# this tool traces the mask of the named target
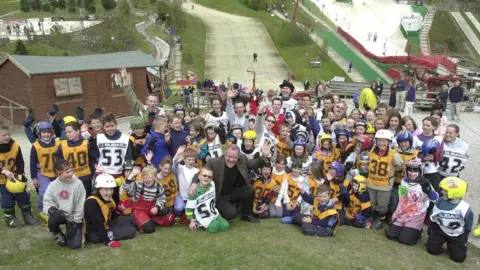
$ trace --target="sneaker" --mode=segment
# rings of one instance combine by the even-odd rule
[[[61,246],[65,246],[66,244],[66,239],[62,232],[55,234],[54,233],[53,237],[57,245]]]
[[[242,215],[241,217],[241,221],[244,221],[252,223],[259,223],[260,221],[260,220],[256,218],[251,215]]]
[[[14,215],[5,215],[5,221],[8,227],[13,228],[21,228],[23,225],[19,219]]]

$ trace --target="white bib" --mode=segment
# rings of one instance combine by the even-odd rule
[[[450,210],[443,210],[438,208],[436,203],[432,211],[430,218],[432,222],[436,222],[445,234],[449,235],[454,237],[462,234],[465,230],[465,218],[470,207],[469,204],[462,200],[454,209]]]
[[[468,158],[468,144],[464,143],[457,147],[453,147],[452,144],[444,143],[443,148],[444,153],[443,160],[440,164],[438,171],[442,176],[458,176],[461,167],[466,165]]]
[[[98,162],[104,168],[104,172],[108,174],[121,174],[123,170],[123,166],[125,162],[125,158],[129,143],[129,136],[122,134],[119,139],[115,140],[111,140],[106,137],[105,134],[97,134],[97,144],[100,154]]]
[[[207,142],[208,146],[208,150],[211,158],[215,158],[223,156],[222,143],[221,145],[219,137],[217,134],[214,139],[213,142]]]
[[[194,209],[195,218],[197,223],[203,227],[207,229],[212,220],[213,220],[219,216],[219,213],[215,206],[216,203],[215,198],[215,185],[212,180],[211,186],[206,192],[195,199],[197,200],[188,200],[185,208]]]

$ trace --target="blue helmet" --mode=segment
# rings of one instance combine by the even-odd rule
[[[330,169],[334,169],[336,172],[336,177],[343,177],[345,173],[345,169],[343,164],[339,162],[333,162],[328,165],[329,170]]]
[[[435,160],[438,161],[438,157],[439,159],[441,149],[440,148],[441,143],[433,139],[432,139],[422,144],[422,148],[421,146],[421,154],[425,156],[426,155],[431,154],[435,156]]]
[[[305,150],[307,147],[306,141],[302,140],[296,140],[295,142],[294,140],[293,147],[298,146],[303,146]]]
[[[405,130],[401,130],[397,135],[396,137],[396,141],[399,143],[404,141],[408,141],[410,143],[410,147],[412,147],[413,143],[413,137],[411,133],[409,131]]]
[[[341,136],[346,136],[348,138],[350,135],[349,131],[345,129],[337,129],[335,132],[337,138]]]
[[[41,122],[36,125],[36,128],[37,132],[45,131],[50,130],[50,131],[53,130],[53,127],[51,123],[49,122],[43,121],[45,122]]]
[[[184,107],[180,105],[175,105],[177,106],[174,106],[173,111],[174,115],[177,111],[183,111],[185,114],[185,110]]]

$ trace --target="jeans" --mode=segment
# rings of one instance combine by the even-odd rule
[[[37,174],[37,178],[39,182],[40,187],[39,188],[39,193],[37,199],[37,211],[40,212],[38,213],[43,212],[43,201],[44,195],[48,186],[53,179],[49,178],[45,176],[41,175],[40,171],[38,171]]]
[[[395,108],[399,110],[403,110],[403,109],[405,105],[405,92],[407,91],[398,91],[397,89],[396,98],[396,106]]]

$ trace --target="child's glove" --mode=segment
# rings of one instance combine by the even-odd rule
[[[156,143],[157,141],[157,139],[156,138],[152,138],[149,143],[148,146],[148,148],[146,148],[150,151],[153,151]]]
[[[102,108],[97,108],[95,109],[93,114],[98,116],[98,117],[102,116],[103,112]]]
[[[54,224],[55,223],[60,223],[62,222],[63,220],[63,223],[65,218],[63,214],[58,208],[54,207],[50,207],[48,211],[49,220],[52,220]]]
[[[58,113],[59,109],[59,106],[57,104],[53,104],[51,109],[48,111],[48,115],[53,116],[57,113]]]
[[[117,248],[121,246],[121,243],[118,241],[111,241],[105,244],[113,248]]]
[[[79,121],[83,121],[84,119],[84,112],[83,108],[82,108],[79,106],[77,106],[76,109],[76,114]]]
[[[31,126],[34,121],[35,123],[35,119],[32,114],[29,114],[27,118],[24,120],[23,125],[28,128],[29,127]]]
[[[348,172],[353,168],[354,164],[352,161],[349,161],[345,163],[345,171]]]
[[[432,190],[432,188],[429,181],[428,180],[428,179],[422,177],[419,182],[420,186],[421,184],[422,190],[423,192],[428,195]]]

